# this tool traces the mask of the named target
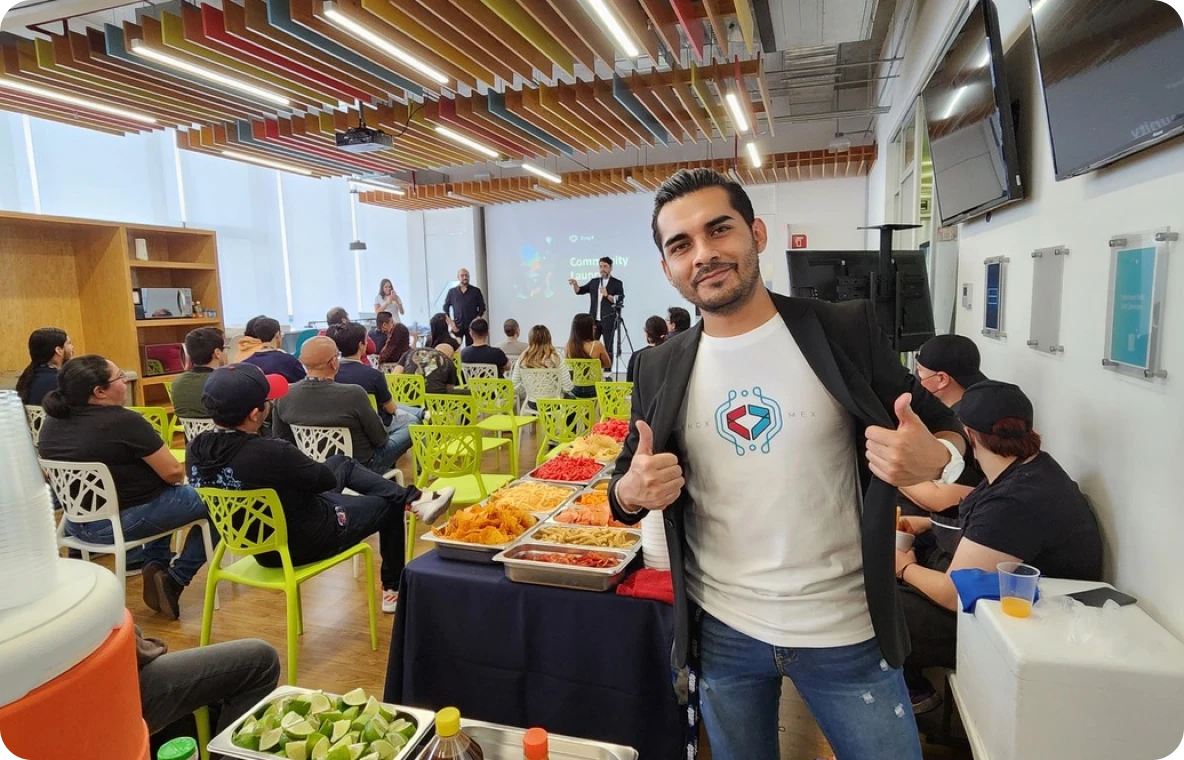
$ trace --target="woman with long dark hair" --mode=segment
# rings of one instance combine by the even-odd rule
[[[174,559],[170,547],[171,531],[208,517],[207,509],[195,490],[184,483],[184,469],[154,428],[142,415],[124,407],[128,394],[127,378],[116,364],[99,355],[83,355],[62,365],[57,389],[46,395],[42,403],[47,415],[41,433],[38,452],[44,459],[74,462],[100,462],[107,465],[114,481],[124,538],[133,540],[164,533],[164,537],[143,546],[143,598],[148,607],[176,619],[180,617],[179,596],[206,560],[201,531],[191,529],[181,553]],[[112,523],[108,521],[80,523],[66,522],[66,532],[87,542],[114,544]]]
[[[600,361],[602,369],[607,370],[611,368],[612,361],[605,347],[595,336],[595,322],[591,314],[585,313],[578,313],[573,317],[569,339],[566,346],[566,359],[595,359]],[[574,385],[573,394],[578,398],[594,398],[596,394],[595,385]]]
[[[460,347],[459,341],[454,340],[449,331],[447,315],[441,312],[433,315],[429,321],[429,335],[427,340],[426,347],[436,349],[446,356],[451,358]]]
[[[400,362],[407,352],[411,349],[410,332],[406,325],[396,322],[387,338],[379,357],[379,364],[383,364]]]
[[[38,328],[29,335],[28,348],[30,363],[19,376],[16,385],[16,390],[25,405],[39,406],[46,394],[57,388],[59,368],[73,357],[74,349],[67,333],[62,328]]]
[[[667,321],[662,317],[655,315],[648,318],[644,325],[647,346],[635,352],[631,355],[628,363],[626,380],[633,383],[637,357],[645,351],[662,344],[667,340],[668,332]]]
[[[400,316],[405,313],[404,305],[399,296],[395,291],[391,279],[383,278],[380,283],[380,287],[374,302],[375,313],[384,312],[390,313],[395,323],[401,323]]]

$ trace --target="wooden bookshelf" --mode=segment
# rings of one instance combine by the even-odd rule
[[[211,231],[28,214],[0,211],[0,317],[13,339],[0,343],[0,373],[18,372],[29,362],[25,337],[37,327],[58,326],[70,333],[77,354],[96,353],[106,356],[122,368],[135,370],[140,378],[132,388],[135,405],[170,406],[164,386],[174,375],[147,377],[141,349],[144,345],[182,342],[189,331],[200,326],[224,327],[215,233]],[[131,290],[138,287],[190,288],[203,309],[215,312],[215,317],[136,320]],[[135,259],[136,239],[145,239],[149,260]]]

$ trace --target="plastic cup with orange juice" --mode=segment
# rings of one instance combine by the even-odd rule
[[[1007,615],[1017,618],[1026,618],[1030,616],[1034,602],[1041,571],[1033,566],[1018,562],[1004,562],[997,565],[1000,587],[1001,609]]]

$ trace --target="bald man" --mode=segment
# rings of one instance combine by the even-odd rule
[[[341,360],[337,344],[331,338],[319,336],[307,340],[301,348],[300,359],[307,372],[306,379],[292,385],[288,395],[276,402],[274,427],[277,436],[294,441],[291,425],[346,427],[350,432],[354,459],[380,475],[390,470],[401,455],[411,448],[410,431],[404,427],[389,433],[369,400],[368,395],[360,386],[334,382]]]
[[[448,318],[449,330],[458,338],[463,337],[466,345],[473,346],[473,339],[470,333],[470,324],[475,319],[486,314],[486,305],[480,288],[470,285],[470,275],[467,269],[461,268],[457,274],[458,285],[448,291],[442,310]]]

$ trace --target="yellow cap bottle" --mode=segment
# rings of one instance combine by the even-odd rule
[[[456,736],[460,731],[460,713],[458,709],[454,707],[445,707],[436,714],[435,725],[438,736],[445,738]]]

